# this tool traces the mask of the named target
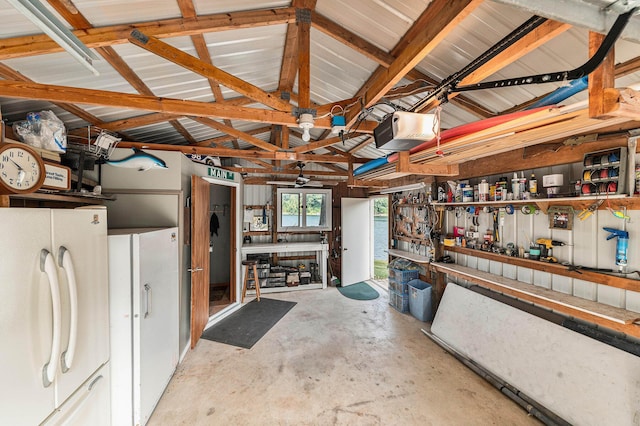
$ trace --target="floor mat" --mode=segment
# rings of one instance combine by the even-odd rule
[[[261,298],[260,302],[255,299],[224,319],[213,325],[202,334],[202,338],[218,342],[249,349],[263,337],[296,303],[266,298]]]
[[[337,287],[341,294],[349,298],[357,300],[370,300],[375,299],[379,297],[379,293],[373,288],[365,282],[360,282],[344,287]]]

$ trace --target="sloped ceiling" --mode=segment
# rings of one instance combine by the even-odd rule
[[[65,122],[71,138],[85,136],[88,130],[107,129],[123,138],[122,146],[134,145],[222,156],[225,166],[248,173],[257,184],[280,174],[295,174],[297,161],[310,163],[305,173],[330,179],[346,179],[353,167],[388,154],[375,148],[371,132],[394,109],[412,110],[440,83],[469,64],[534,15],[549,18],[512,50],[485,63],[462,83],[472,83],[574,69],[589,59],[589,30],[607,33],[617,15],[636,5],[634,1],[572,1],[561,2],[514,0],[295,0],[291,1],[209,0],[41,0],[100,59],[93,63],[100,75],[89,72],[8,3],[0,0],[0,106],[5,123],[23,120],[28,112],[50,109]],[[520,109],[567,83],[561,82],[475,91],[454,95],[441,105],[441,126],[446,129]],[[634,16],[615,46],[616,87],[625,87],[640,81],[639,17]],[[309,110],[316,115],[310,142],[303,141],[297,122],[298,114]],[[332,115],[346,115],[348,125],[343,137],[330,133]],[[563,102],[570,104],[588,99],[586,90]],[[634,120],[618,118],[615,123],[635,128]],[[436,99],[419,112],[432,111],[440,102]],[[370,181],[395,177],[378,173]],[[469,161],[459,153],[450,162]],[[476,150],[473,159],[484,155]],[[433,160],[423,156],[422,163]]]

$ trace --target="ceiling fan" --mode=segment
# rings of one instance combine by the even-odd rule
[[[323,187],[323,182],[313,181],[310,179],[303,176],[303,171],[301,170],[305,167],[305,163],[299,162],[298,161],[297,166],[300,170],[299,174],[295,180],[291,181],[268,181],[267,184],[277,185],[294,186],[295,188],[310,187]]]

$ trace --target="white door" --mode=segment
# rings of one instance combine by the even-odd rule
[[[179,280],[178,263],[178,228],[171,228],[142,234],[136,239],[139,246],[134,252],[134,256],[139,256],[139,274],[134,285],[134,291],[137,295],[134,299],[135,308],[134,315],[134,370],[139,372],[134,375],[134,400],[140,402],[139,407],[134,407],[134,424],[146,424],[171,377],[178,362],[178,293]]]
[[[372,223],[371,204],[369,199],[353,198],[342,198],[341,203],[341,217],[342,257],[341,284],[343,287],[363,281],[370,278],[371,264],[371,233]]]
[[[61,368],[59,372],[56,387],[56,405],[61,404],[109,359],[109,317],[107,225],[106,209],[52,209],[52,251],[58,270],[61,298],[62,325],[60,359]],[[72,303],[74,290],[77,296],[77,303]],[[105,400],[108,408],[109,397]],[[74,326],[76,327],[74,339]]]
[[[44,387],[42,369],[49,362],[52,346],[52,301],[50,283],[45,273],[40,270],[41,249],[50,249],[50,210],[44,209],[3,208],[0,212],[0,231],[2,246],[0,253],[0,340],[2,344],[0,355],[0,424],[15,425],[35,425],[43,421],[54,409],[54,384]]]

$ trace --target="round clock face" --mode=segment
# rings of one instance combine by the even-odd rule
[[[0,153],[0,180],[2,184],[8,191],[17,193],[34,191],[41,185],[44,179],[44,171],[41,159],[34,153],[30,150],[17,146],[13,145],[4,149]]]

